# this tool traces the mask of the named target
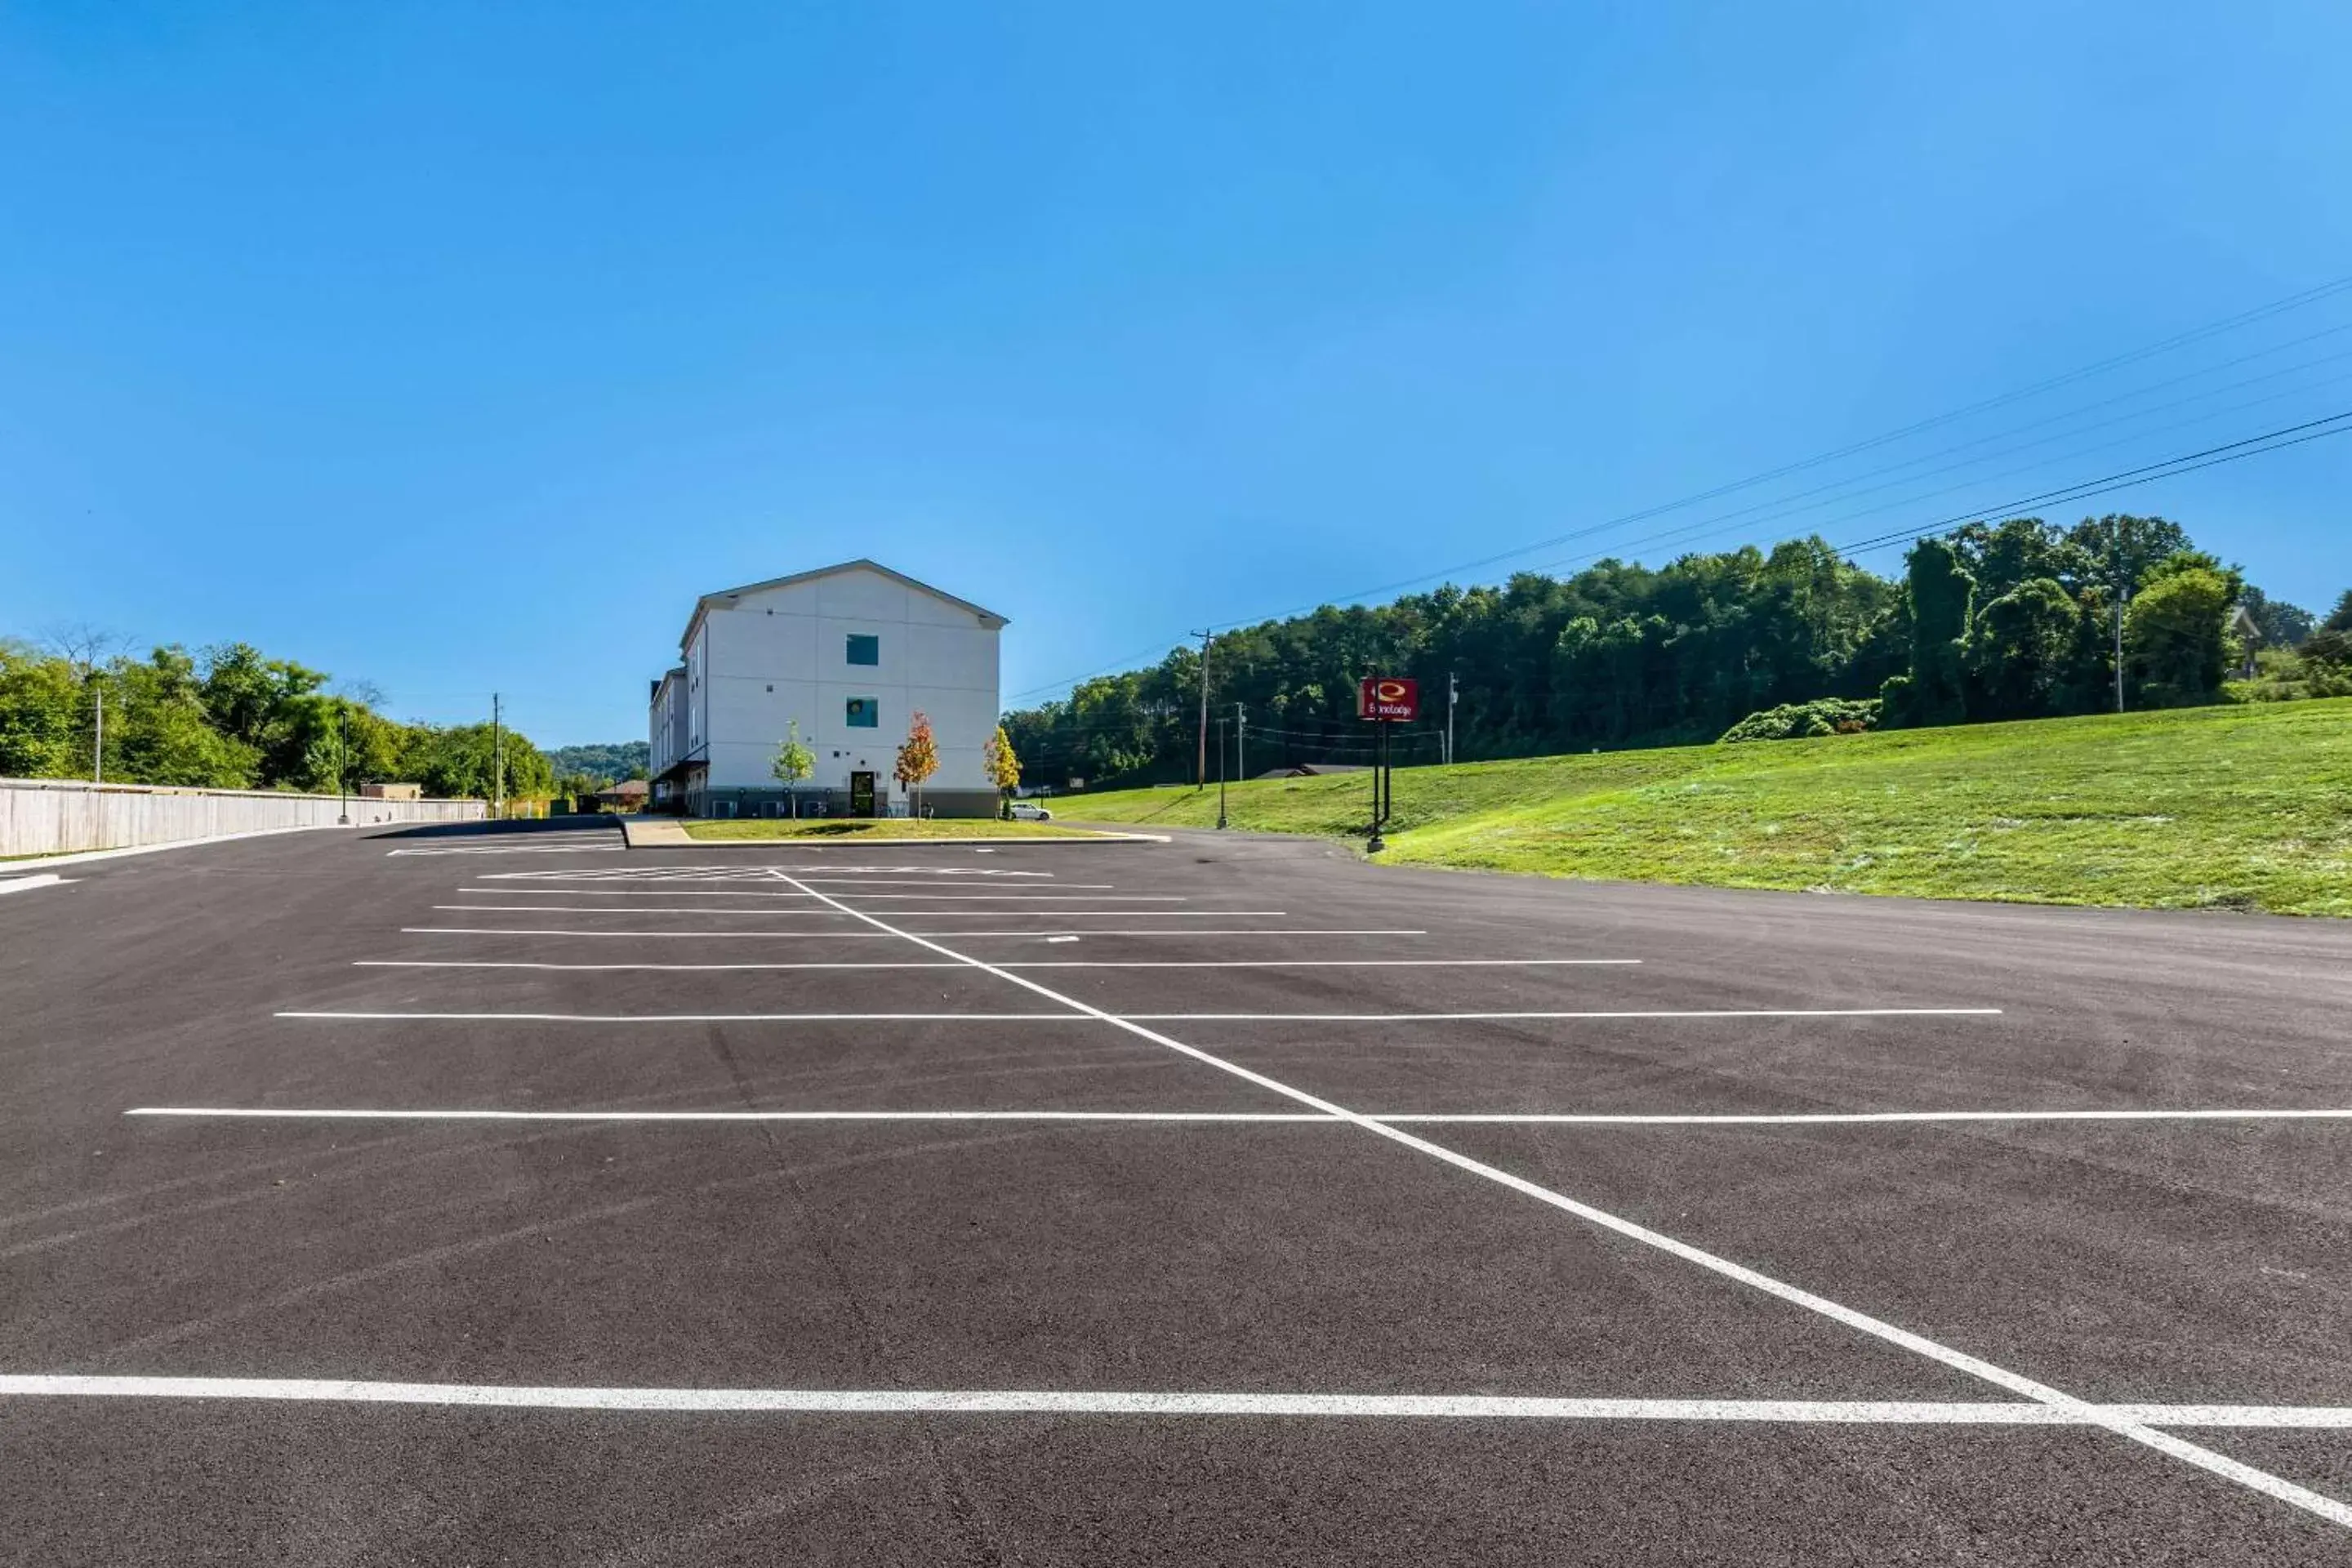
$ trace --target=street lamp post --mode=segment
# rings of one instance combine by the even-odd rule
[[[1221,717],[1217,720],[1218,731],[1218,752],[1220,765],[1219,813],[1216,826],[1220,831],[1228,827],[1226,784],[1226,752],[1224,744],[1226,721]]]
[[[348,764],[349,711],[347,700],[339,700],[340,734],[339,748],[339,813],[338,825],[347,826],[351,825],[348,803],[350,784]]]

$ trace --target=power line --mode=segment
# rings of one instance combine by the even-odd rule
[[[2017,499],[1994,508],[1979,508],[1833,547],[1841,557],[1909,541],[1990,515],[2017,515],[2036,506],[2084,500],[2352,432],[2352,408],[2337,413]],[[1044,757],[1069,759],[1087,733],[1116,728],[1160,750],[1160,739],[1150,732],[1173,713],[1084,724],[1057,722],[1047,727]],[[1314,749],[1328,753],[1369,755],[1375,748],[1362,742],[1351,743],[1318,733],[1266,726],[1260,732],[1283,736],[1282,751]],[[1586,702],[1574,707],[1580,715],[1622,709],[1622,700]],[[1442,743],[1441,734],[1417,731],[1400,738],[1409,743]],[[1557,700],[1547,704],[1555,720],[1562,715]],[[1342,722],[1335,714],[1333,728]]]
[[[2136,468],[1992,508],[1979,508],[1942,520],[1835,549],[1843,555],[1904,542],[1998,512],[2014,515],[2026,507],[2087,499],[2189,472],[2241,460],[2352,431],[2352,409],[2337,414]]]
[[[1475,570],[1568,542],[1657,516],[1812,468],[2157,356],[2352,290],[2351,273],[2268,303],[2019,388],[1726,484],[1506,551],[1384,584],[1362,589],[1269,615],[1220,624],[1212,629],[1225,630],[1295,616],[1332,603],[1352,602]],[[2265,349],[2016,428],[2007,434],[2018,434],[2258,358],[2347,328],[2338,325]],[[1174,639],[1165,639],[1114,663],[1076,676],[1057,679],[1008,694],[1013,700],[1076,684],[1151,658]],[[1872,478],[1945,454],[1933,454],[1853,478]],[[1639,541],[1619,545],[1620,550],[1640,547]],[[1958,452],[1982,441],[1946,449]],[[1781,505],[1793,497],[1760,505]],[[1760,510],[1754,506],[1725,516]]]
[[[2014,393],[1990,399],[1822,454],[1701,492],[1591,524],[1552,537],[1467,563],[1459,563],[1405,579],[1356,591],[1266,616],[1223,624],[1222,630],[1268,619],[1283,619],[1318,607],[1320,603],[1351,602],[1397,591],[1442,577],[1449,577],[1621,527],[1629,522],[1641,521],[1815,468],[1844,457],[1882,447],[1898,439],[2031,396],[2126,363],[2132,363],[2294,306],[2352,289],[2352,275],[2314,290],[2206,328],[2040,383]],[[2017,433],[2078,414],[2233,366],[2263,355],[2352,328],[2352,322],[2317,331],[2262,351],[2128,393],[2071,412],[2019,427]],[[1769,506],[1781,504],[1778,500],[1759,505]],[[1875,474],[1865,474],[1855,478],[1870,478]],[[1738,510],[1727,516],[1741,515]],[[1811,495],[1819,491],[1798,492]]]
[[[2021,515],[2036,507],[2068,503],[2263,455],[2332,436],[2352,432],[2352,409],[2320,418],[2288,426],[2231,442],[1987,506],[1981,505],[1922,524],[1913,525],[1867,539],[1831,547],[1842,558],[1906,542],[1986,517]],[[1134,720],[1102,720],[1104,729],[1122,729],[1130,732],[1161,716],[1138,715]],[[1832,521],[1848,521],[1909,503],[1906,501],[1862,510]],[[1548,571],[1563,568],[1591,558],[1580,556],[1547,563]],[[1267,734],[1286,732],[1267,728],[1260,731]]]
[[[2239,412],[2342,383],[2352,375],[2337,375],[2284,392],[2253,399],[2116,439],[1843,514],[1815,527],[1828,527],[1947,496],[1981,485],[2132,444],[2148,437],[2194,426],[2230,413]],[[1754,519],[1727,528],[1716,526],[1739,514],[1722,514],[1601,551],[1540,563],[1536,570],[1553,573],[1570,565],[1585,563],[1619,550],[1657,545],[1695,543],[1785,520],[1822,505],[1871,492],[1860,491]],[[1973,508],[1975,512],[2011,510],[2020,503],[2008,502]]]
[[[1695,527],[1747,517],[1759,512],[1769,514],[1754,521],[1759,523],[1773,521],[1820,506],[1834,504],[1839,500],[1853,499],[1909,481],[1898,480],[1864,489],[1850,489],[1864,480],[1900,472],[1937,458],[1969,450],[2012,436],[2025,434],[2051,424],[2145,395],[2148,392],[2216,370],[2224,369],[2263,355],[2257,353],[2184,377],[2100,401],[2045,420],[2035,421],[1977,439],[1859,474],[1822,486],[1717,514]],[[1912,476],[1914,479],[1927,479],[2002,457],[2065,440],[2097,430],[2145,418],[2259,384],[2352,358],[2352,350],[2340,353],[2324,356],[2279,370],[2207,390],[2168,403],[2118,416],[1994,451]],[[2285,391],[2222,408],[2170,426],[2141,430],[2121,441],[2078,450],[2051,460],[2063,461],[2068,457],[2084,455],[2087,452],[2105,449],[2109,447],[2188,426],[2224,414],[2259,405],[2337,384],[2347,377],[2339,375],[2290,388]],[[1688,531],[1678,529],[1669,533],[1622,543],[1616,549],[1637,548],[1643,543],[1677,537]],[[2298,342],[2352,330],[2352,321],[2322,332],[2311,334]],[[1789,503],[1804,500],[1810,497],[1824,497],[1803,506],[1790,506]],[[1600,531],[1604,524],[1594,529],[1580,531],[1578,535],[1562,535],[1561,540]],[[2025,470],[2012,469],[2012,473]]]

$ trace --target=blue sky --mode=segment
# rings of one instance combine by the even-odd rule
[[[100,623],[142,644],[242,639],[382,688],[404,717],[474,718],[496,688],[541,744],[633,737],[696,593],[866,553],[1007,614],[1006,696],[1161,648],[1188,627],[1279,612],[1591,526],[2009,392],[2352,274],[2352,121],[2341,95],[2352,8],[2305,5],[929,5],[203,6],[30,2],[0,16],[0,630]],[[1794,477],[1508,561],[1475,577],[1607,550],[1644,558],[1817,529],[1840,543],[2352,407],[2352,289]],[[2352,435],[2050,511],[2162,510],[2278,595],[2320,609],[2352,581]],[[1804,512],[1707,519],[1907,460],[1894,487]]]

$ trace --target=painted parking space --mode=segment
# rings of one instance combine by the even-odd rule
[[[66,959],[24,1000],[44,1039],[8,1136],[31,1157],[0,1221],[0,1262],[47,1288],[0,1353],[0,1394],[50,1452],[110,1451],[109,1474],[153,1465],[180,1407],[236,1408],[229,1430],[332,1429],[354,1454],[385,1442],[434,1490],[448,1405],[493,1405],[601,1448],[630,1420],[670,1422],[706,1468],[644,1470],[638,1488],[704,1485],[719,1509],[743,1485],[710,1423],[771,1423],[795,1485],[895,1514],[921,1540],[933,1507],[892,1479],[952,1448],[992,1510],[1023,1510],[1007,1488],[1084,1490],[1105,1518],[1128,1517],[1190,1466],[1203,1514],[1294,1544],[1246,1468],[1271,1442],[1351,1516],[1426,1520],[1433,1497],[1478,1498],[1513,1517],[1491,1560],[1553,1561],[1606,1533],[1624,1561],[1662,1560],[1692,1537],[1641,1525],[1693,1480],[1776,1480],[1842,1502],[1768,1526],[1773,1550],[1833,1555],[1843,1507],[1889,1557],[1959,1530],[2023,1560],[2126,1538],[2145,1561],[2305,1560],[2348,1523],[2328,1459],[2352,1405],[2326,1355],[2345,1318],[2336,1280],[2305,1262],[2334,1248],[2352,1089],[2326,1041],[2334,939],[2268,921],[2216,929],[1886,905],[1860,920],[1836,906],[1378,873],[1311,849],[1192,841],[1117,852],[703,855],[529,846],[530,861],[365,852],[332,869],[258,851],[238,876],[274,893],[233,936],[184,930],[232,873],[83,890],[188,982],[171,996],[71,1006],[53,984],[105,975],[103,955]],[[1539,1501],[1507,1474],[1449,1481],[1480,1456],[1507,1453],[1556,1477]],[[635,1541],[616,1499],[562,1529],[564,1540]],[[1089,1534],[1043,1534],[1040,1560],[1081,1560]],[[1746,1540],[1759,1510],[1739,1516],[1676,1515]],[[2310,974],[2307,1007],[2278,1001],[2279,973]],[[814,1504],[841,1552],[866,1536]],[[846,1420],[840,1457],[797,1446]],[[713,1561],[742,1544],[721,1528],[697,1536]],[[487,1541],[498,1511],[473,1508],[457,1528]],[[2249,1303],[2245,1267],[2282,1271]]]

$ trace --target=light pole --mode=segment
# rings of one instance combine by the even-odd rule
[[[1202,639],[1199,712],[1199,754],[1196,765],[1196,789],[1205,788],[1205,770],[1209,714],[1209,662],[1213,631],[1208,629],[1196,633]]]
[[[1217,719],[1218,737],[1218,751],[1220,764],[1219,784],[1220,787],[1218,817],[1216,826],[1220,831],[1228,827],[1226,780],[1226,750],[1224,745],[1226,721],[1222,716]]]
[[[2126,591],[2120,582],[2117,585],[2114,615],[2114,652],[2116,711],[2120,714],[2126,710],[2124,645],[2124,623]]]
[[[351,826],[348,804],[350,781],[348,765],[349,716],[348,700],[339,700],[340,735],[339,751],[339,826]]]
[[[1450,766],[1454,761],[1454,710],[1458,695],[1458,679],[1455,673],[1449,672],[1448,679],[1447,707],[1444,754],[1445,763]]]

